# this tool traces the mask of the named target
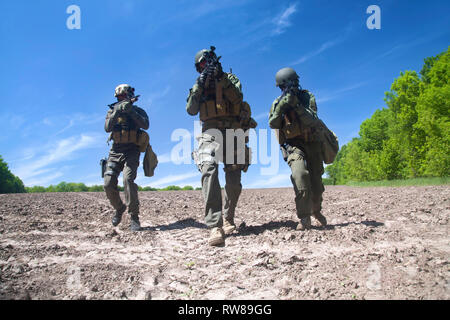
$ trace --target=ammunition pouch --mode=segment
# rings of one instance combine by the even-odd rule
[[[210,99],[205,101],[200,104],[200,120],[204,122],[214,118],[223,117],[238,117],[240,114],[240,103],[236,104],[232,104],[226,99],[222,99],[220,103],[216,103],[216,100]]]
[[[283,124],[281,130],[285,139],[290,139],[299,138],[306,142],[314,142],[317,138],[315,132],[315,128],[311,127],[303,127],[298,119],[297,114],[294,110],[290,110],[287,114],[284,115]]]
[[[231,76],[228,73],[227,76],[222,77],[220,80],[216,80],[214,88],[209,88],[205,89],[205,100],[200,105],[200,120],[205,121],[219,117],[239,117],[241,110],[242,98],[242,94]],[[238,80],[238,84],[240,87],[240,83]]]
[[[137,131],[135,130],[123,130],[119,131],[113,131],[112,136],[112,140],[117,144],[129,143],[133,143],[137,144]]]
[[[122,130],[120,131],[113,131],[112,134],[112,140],[113,140],[115,144],[133,143],[135,144],[139,147],[139,151],[141,152],[145,152],[146,148],[149,143],[149,136],[145,131],[141,130]]]

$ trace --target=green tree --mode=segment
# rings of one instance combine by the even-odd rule
[[[89,192],[100,192],[104,191],[104,189],[102,185],[91,185],[93,186],[89,186],[88,189]]]
[[[450,176],[450,156],[448,151],[450,146],[450,61],[450,53],[448,49],[447,51],[434,58],[429,58],[430,66],[425,73],[426,77],[426,81],[421,86],[422,92],[417,104],[418,120],[414,126],[419,130],[426,132],[426,136],[420,148],[424,156],[421,165],[421,173],[425,176]]]
[[[372,116],[361,124],[359,136],[341,148],[334,163],[326,167],[326,172],[334,184],[341,184],[351,181],[363,181],[391,179],[399,179],[432,176],[441,177],[450,175],[450,114],[450,86],[449,82],[450,68],[450,46],[446,52],[440,54],[435,57],[426,58],[420,76],[414,71],[401,72],[399,77],[395,79],[389,91],[385,95],[386,108],[376,110]]]
[[[359,134],[361,138],[361,146],[364,151],[368,152],[373,151],[377,151],[381,150],[383,146],[383,142],[389,138],[389,126],[392,125],[390,120],[392,117],[391,110],[384,108],[380,110],[376,110],[372,117],[362,122],[360,129]]]
[[[42,186],[35,186],[31,187],[26,187],[26,192],[33,193],[42,193],[46,192],[46,188]]]
[[[166,187],[162,189],[159,190],[166,191],[176,191],[181,190],[181,187],[173,185],[171,185]]]
[[[423,145],[426,134],[422,129],[413,126],[418,120],[418,115],[416,107],[421,91],[421,81],[417,73],[412,71],[401,72],[401,76],[395,80],[391,87],[391,91],[386,94],[385,101],[392,113],[392,124],[390,128],[390,138],[395,139],[402,142],[396,144],[400,149],[401,156],[400,160],[406,163],[399,165],[404,169],[396,175],[400,178],[410,178],[420,176],[420,159],[424,157],[419,146]]]
[[[0,155],[0,193],[25,193],[26,191],[22,181],[16,176],[11,173],[6,162],[5,163],[3,159]]]
[[[157,188],[153,188],[149,186],[145,187],[144,188],[143,186],[142,191],[157,191],[158,189]]]

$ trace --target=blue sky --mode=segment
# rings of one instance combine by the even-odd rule
[[[420,70],[424,58],[445,51],[450,43],[450,21],[445,13],[450,11],[450,1],[327,1],[323,0],[275,1],[250,0],[192,1],[119,1],[50,0],[32,1],[19,0],[2,3],[3,15],[0,24],[2,47],[0,60],[2,100],[0,107],[0,154],[9,165],[12,172],[23,180],[26,186],[56,184],[62,181],[101,184],[99,161],[109,151],[103,126],[108,104],[114,101],[114,88],[121,83],[130,83],[141,96],[138,105],[147,111],[150,119],[150,140],[161,161],[153,178],[144,177],[142,167],[138,171],[137,183],[143,186],[200,185],[200,175],[194,164],[175,164],[170,161],[170,154],[177,141],[171,141],[172,131],[181,128],[193,133],[195,118],[185,112],[186,97],[197,76],[193,63],[195,52],[214,44],[226,72],[230,67],[242,82],[245,101],[249,102],[260,129],[268,129],[267,116],[272,102],[280,93],[274,84],[274,75],[280,68],[291,66],[298,72],[302,86],[315,94],[318,103],[319,117],[338,135],[341,146],[358,135],[360,123],[384,105],[384,94],[402,70]],[[246,188],[290,186],[289,168],[279,157],[279,172],[271,175],[262,175],[263,164],[253,164],[241,180]],[[81,30],[70,30],[66,27],[67,7],[74,4],[81,8]],[[374,4],[381,8],[381,30],[369,30],[366,25],[368,6]]]

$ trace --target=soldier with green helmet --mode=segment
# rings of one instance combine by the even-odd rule
[[[317,116],[317,107],[314,95],[308,91],[301,88],[299,84],[299,77],[293,68],[282,68],[275,76],[276,84],[284,93],[273,102],[270,112],[269,121],[270,128],[277,129],[278,138],[284,159],[291,168],[291,181],[294,187],[297,216],[300,220],[296,230],[311,229],[311,215],[317,219],[323,227],[328,222],[321,212],[322,195],[324,191],[322,176],[324,172],[323,163],[324,159],[321,139],[321,121]]]
[[[110,105],[105,122],[105,131],[111,134],[109,138],[113,143],[106,164],[104,175],[104,189],[109,200],[115,211],[112,221],[113,226],[117,226],[121,221],[122,215],[128,207],[131,223],[130,229],[138,232],[141,228],[139,218],[138,186],[134,182],[137,175],[137,169],[139,165],[140,153],[145,151],[149,144],[148,134],[142,130],[147,130],[149,126],[149,120],[147,114],[144,110],[133,104],[139,98],[134,93],[135,89],[127,84],[121,84],[115,88],[115,96],[118,101],[114,104]],[[122,171],[125,197],[125,204],[121,199],[117,187],[118,181],[118,177]]]
[[[199,114],[202,122],[202,134],[197,138],[199,143],[198,150],[193,152],[193,157],[199,170],[202,175],[201,180],[205,206],[205,221],[210,230],[209,244],[213,246],[223,245],[225,241],[225,234],[231,234],[236,228],[234,218],[236,205],[242,189],[241,180],[241,171],[246,172],[250,163],[250,150],[247,146],[248,139],[240,140],[233,134],[246,131],[250,128],[256,127],[256,123],[251,117],[250,106],[243,99],[242,88],[239,80],[234,74],[223,72],[219,59],[214,52],[215,48],[211,46],[210,50],[204,49],[198,52],[195,57],[195,68],[200,75],[190,92],[187,100],[186,111],[193,116]],[[222,195],[218,175],[218,165],[220,161],[224,163],[225,178],[226,182],[225,186],[224,205],[222,217]]]

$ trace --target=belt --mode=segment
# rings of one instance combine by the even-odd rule
[[[206,130],[214,128],[215,129],[237,129],[242,128],[242,127],[239,121],[234,119],[225,119],[221,120],[217,119],[212,119],[204,122],[203,121],[202,131],[206,131]]]

